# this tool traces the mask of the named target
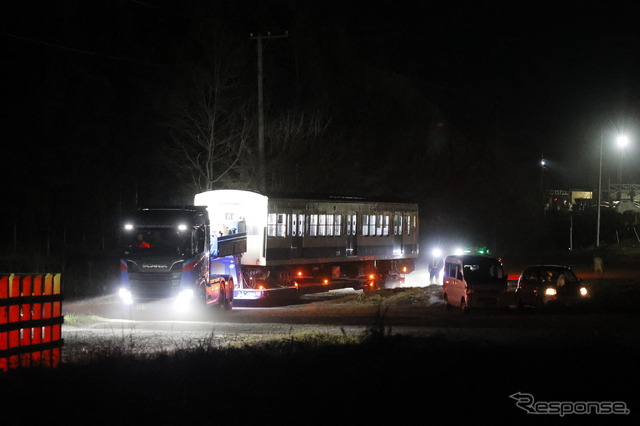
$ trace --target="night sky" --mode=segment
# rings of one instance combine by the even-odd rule
[[[439,224],[454,223],[477,226],[498,209],[526,220],[533,209],[540,181],[539,159],[544,156],[550,163],[546,176],[547,187],[592,189],[596,188],[600,136],[605,130],[604,179],[616,181],[621,163],[625,182],[640,183],[640,114],[640,9],[631,2],[516,1],[504,2],[417,2],[271,1],[70,0],[66,1],[23,1],[4,6],[1,38],[3,54],[3,191],[5,198],[3,234],[34,243],[44,236],[59,241],[64,228],[78,231],[63,238],[82,240],[98,228],[107,247],[121,211],[142,203],[189,203],[193,190],[167,159],[175,155],[171,148],[171,117],[193,69],[210,69],[216,59],[229,64],[235,91],[232,104],[256,114],[256,43],[250,32],[288,33],[288,37],[264,43],[265,105],[268,122],[291,112],[320,113],[328,126],[318,139],[301,148],[277,149],[275,132],[267,140],[275,189],[399,196],[419,202],[425,218]],[[616,132],[625,131],[632,143],[622,159],[612,140]],[[255,146],[248,157],[255,161]]]

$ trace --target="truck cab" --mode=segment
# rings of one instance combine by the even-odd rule
[[[182,301],[203,296],[209,280],[209,269],[210,239],[208,214],[205,208],[194,206],[159,208],[143,208],[124,218],[122,231],[123,253],[120,260],[121,282],[119,293],[123,302],[129,304],[158,300],[172,299],[176,301]]]

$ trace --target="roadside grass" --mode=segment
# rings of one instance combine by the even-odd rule
[[[102,319],[100,316],[91,314],[64,314],[64,320],[65,324],[78,327],[84,326],[93,323]]]
[[[532,418],[518,408],[509,396],[517,392],[528,392],[541,401],[629,401],[629,390],[640,373],[637,345],[618,341],[613,334],[600,334],[587,341],[571,336],[542,345],[523,342],[503,343],[451,339],[445,334],[417,337],[392,334],[385,315],[386,307],[394,303],[427,303],[439,289],[433,287],[358,295],[357,303],[375,303],[379,308],[366,332],[359,336],[291,332],[285,335],[220,341],[213,331],[209,336],[174,350],[158,350],[150,354],[133,335],[123,332],[121,337],[101,347],[87,340],[85,353],[75,360],[69,358],[57,369],[19,369],[0,374],[0,425],[5,425],[60,421],[66,424],[186,424],[194,422],[245,424],[405,424],[415,421],[416,413],[431,425],[481,419],[485,421],[525,423]],[[601,281],[602,289],[618,288],[635,294],[633,284]],[[64,320],[80,326],[93,319],[72,316]]]
[[[407,424],[420,412],[433,424],[470,419],[526,421],[526,414],[519,410],[508,396],[516,392],[528,392],[543,400],[624,399],[624,390],[640,372],[633,353],[621,345],[586,345],[578,341],[567,341],[544,346],[451,340],[443,334],[420,338],[391,334],[378,324],[372,324],[371,329],[358,338],[308,333],[248,344],[218,345],[213,337],[181,350],[141,356],[125,342],[96,352],[91,362],[67,363],[55,369],[14,370],[0,375],[0,424],[34,424],[39,421],[63,421],[67,424],[187,424],[193,422],[244,424],[348,424],[380,423]],[[593,364],[612,357],[617,361],[605,369],[594,368]],[[544,374],[536,367],[541,359],[548,359],[551,353],[554,360],[543,365]]]
[[[431,285],[424,287],[394,288],[377,290],[373,292],[361,292],[347,295],[332,299],[322,303],[341,304],[351,304],[384,305],[428,305],[439,302],[442,296],[442,287],[437,285]]]

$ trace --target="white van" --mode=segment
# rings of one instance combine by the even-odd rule
[[[449,310],[452,306],[458,307],[465,312],[470,308],[483,307],[500,307],[500,300],[507,291],[507,277],[499,260],[491,257],[476,255],[462,255],[458,256],[449,256],[445,259],[443,279],[443,297]]]

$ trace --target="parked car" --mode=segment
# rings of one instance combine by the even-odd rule
[[[443,298],[449,310],[452,306],[460,308],[464,312],[471,308],[501,308],[501,300],[507,292],[507,276],[499,259],[477,255],[459,255],[457,256],[449,256],[445,259],[443,283]]]
[[[526,268],[519,278],[516,290],[516,296],[519,306],[531,306],[536,307],[572,305],[583,302],[590,297],[590,293],[580,278],[578,278],[572,269],[566,266],[556,265],[537,265]]]

